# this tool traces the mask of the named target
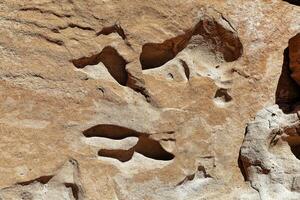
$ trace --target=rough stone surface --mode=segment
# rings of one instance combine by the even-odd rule
[[[146,1],[136,0],[56,0],[0,0],[0,189],[0,199],[58,199],[119,200],[252,199],[264,198],[273,189],[284,192],[284,196],[288,198],[299,190],[299,179],[294,170],[280,182],[278,188],[270,184],[262,193],[259,186],[252,187],[257,178],[249,178],[253,182],[245,181],[238,163],[239,153],[244,137],[246,123],[252,120],[258,110],[277,102],[285,112],[296,112],[298,99],[296,76],[291,76],[290,65],[284,65],[284,52],[290,39],[300,32],[300,7],[291,1],[273,0],[256,0],[252,1],[232,0],[221,1],[217,0],[150,0]],[[57,175],[71,157],[76,166],[61,170],[63,175]],[[50,181],[31,181],[50,175]],[[79,189],[78,198],[71,189],[75,184]],[[261,184],[273,179],[266,175]],[[284,163],[280,168],[295,169]]]
[[[289,54],[290,64],[290,68],[292,72],[291,76],[298,84],[299,86],[300,84],[300,33],[298,33],[298,34],[289,40]]]
[[[285,114],[276,106],[266,108],[258,112],[258,113],[254,121],[248,124],[245,138],[240,153],[240,160],[247,180],[251,182],[251,186],[259,192],[261,199],[300,199],[300,193],[299,187],[300,169],[299,162],[300,154],[300,121],[297,114]]]

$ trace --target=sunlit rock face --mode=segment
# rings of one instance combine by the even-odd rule
[[[295,1],[265,0],[248,1],[236,0],[187,1],[179,0],[143,1],[49,0],[1,0],[0,8],[0,200],[25,200],[54,199],[83,200],[117,200],[256,199],[281,199],[298,198],[299,182],[297,177],[298,137],[297,116],[299,97],[299,34],[300,8]],[[269,142],[275,126],[283,131],[276,135],[278,142],[270,146]],[[270,109],[277,115],[273,119],[266,110],[276,102],[280,106]],[[264,127],[271,120],[271,128],[257,128],[255,124]],[[254,119],[257,112],[261,109],[259,116]],[[246,125],[254,120],[254,125]]]
[[[254,121],[250,122],[247,126],[245,137],[240,153],[240,159],[242,170],[245,176],[245,179],[251,183],[251,186],[259,192],[261,199],[295,199],[300,198],[299,182],[300,172],[299,162],[300,154],[300,132],[299,134],[300,121],[297,114],[284,114],[277,106],[268,107],[258,112]]]

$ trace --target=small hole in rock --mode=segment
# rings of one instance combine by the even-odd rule
[[[33,194],[27,191],[22,191],[24,192],[21,192],[20,196],[22,200],[33,200],[34,198]]]
[[[233,99],[232,98],[228,93],[227,89],[221,88],[217,90],[215,94],[214,98],[223,98],[221,99],[225,102],[229,102]]]
[[[102,91],[100,92],[104,94],[105,93],[105,89],[101,87],[96,88],[100,91]]]
[[[172,79],[174,79],[174,77],[172,73],[168,73],[168,76]]]

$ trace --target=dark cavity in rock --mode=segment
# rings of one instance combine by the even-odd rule
[[[102,62],[107,69],[108,71],[115,80],[121,85],[125,86],[127,82],[128,78],[128,74],[126,70],[127,61],[117,52],[117,50],[112,47],[108,46],[107,46],[99,53],[88,57],[84,57],[77,59],[70,60],[74,65],[77,68],[83,68],[89,65],[96,65]]]

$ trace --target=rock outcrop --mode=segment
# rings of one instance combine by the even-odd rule
[[[215,0],[207,1],[163,0],[133,1],[65,0],[0,0],[0,195],[1,199],[46,199],[124,200],[247,199],[269,198],[271,189],[282,191],[274,193],[287,198],[298,197],[297,160],[289,151],[289,147],[281,135],[278,144],[268,147],[268,131],[274,127],[263,129],[265,135],[247,134],[241,153],[244,168],[238,162],[240,148],[243,142],[246,123],[252,120],[258,111],[277,102],[284,113],[296,113],[299,98],[297,43],[292,38],[299,33],[300,9],[295,2],[278,0],[269,1]],[[285,130],[296,118],[296,114],[286,115],[273,107],[276,116],[272,122]],[[275,173],[268,163],[278,163],[281,175]],[[298,152],[298,148],[286,138],[293,152]],[[262,126],[271,117],[263,113]],[[281,146],[287,157],[280,153],[273,155]],[[271,161],[256,156],[270,156]],[[282,162],[290,159],[293,166]],[[259,184],[273,183],[266,187],[261,187]],[[257,148],[257,154],[250,153]]]
[[[249,123],[246,130],[245,139],[241,148],[240,155],[240,159],[246,180],[251,182],[251,186],[258,191],[260,195],[260,199],[279,199],[300,199],[300,189],[299,185],[300,177],[300,120],[298,114],[284,114],[277,105],[271,107],[265,108],[257,113],[254,121]]]
[[[52,174],[36,178],[28,181],[17,183],[14,185],[0,190],[0,199],[9,200],[15,200],[20,199],[25,200],[46,199],[69,200],[84,200],[84,193],[80,183],[79,171],[79,167],[77,161],[71,159],[61,167],[56,174]]]

